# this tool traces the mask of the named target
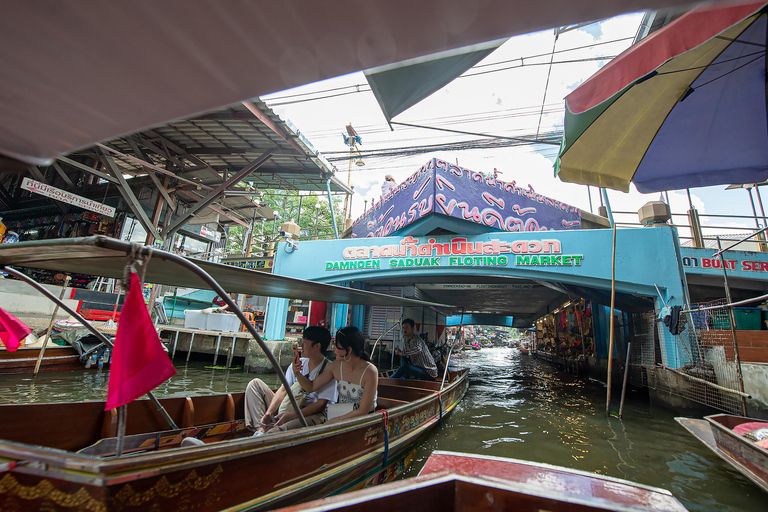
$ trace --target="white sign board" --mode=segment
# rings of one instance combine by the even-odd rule
[[[115,208],[97,202],[45,184],[26,177],[22,180],[21,188],[25,190],[85,209],[104,215],[111,217],[115,217]]]

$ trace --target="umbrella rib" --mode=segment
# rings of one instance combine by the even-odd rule
[[[728,75],[731,74],[763,57],[762,55],[758,55],[758,56],[743,64],[723,74],[699,85],[695,88],[700,88]]]
[[[705,69],[709,67],[732,62],[737,60],[755,56],[759,57],[765,55],[766,50],[756,52],[747,54],[717,62],[718,63],[712,63],[705,65],[686,68],[675,70],[660,72],[653,76],[660,76],[696,70],[697,69]],[[754,60],[745,64],[745,65],[750,63],[754,61]]]

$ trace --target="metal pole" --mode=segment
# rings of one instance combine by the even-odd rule
[[[127,419],[127,404],[122,406],[118,407],[118,424],[117,437],[116,452],[116,456],[121,456],[123,451],[124,445],[124,441]]]
[[[216,366],[217,359],[219,351],[222,333],[221,332],[218,334],[217,341],[214,356],[213,362],[213,366]]]
[[[53,294],[44,287],[26,275],[10,267],[0,265],[0,269],[5,271],[30,285],[51,300],[59,305],[89,330],[102,342],[106,344],[111,348],[115,348],[113,342],[102,333],[95,328],[91,323],[62,301],[58,300]],[[147,395],[168,424],[173,429],[178,429],[178,427],[150,390]],[[126,243],[129,247],[131,243]],[[124,244],[125,242],[118,242]]]
[[[613,239],[612,262],[611,295],[611,299],[609,320],[610,324],[609,331],[609,351],[607,371],[607,390],[606,415],[610,415],[611,384],[612,361],[614,333],[614,317],[615,295],[615,265],[616,243],[616,225],[613,223]]]
[[[451,343],[446,361],[444,373],[442,380],[440,388],[441,392],[444,387],[447,375],[449,371],[449,368],[450,358],[452,354],[453,347],[453,343]]]
[[[756,209],[754,199],[752,192],[751,187],[748,187],[747,190],[749,194],[750,200],[757,229],[761,229],[761,226],[758,220],[757,212]]]
[[[735,316],[733,306],[729,304],[728,308],[730,321],[730,326],[736,366],[739,383],[739,391],[744,394],[744,388],[742,371],[737,340]],[[725,259],[724,258],[719,235],[717,237],[719,255],[723,271],[724,283],[727,302],[730,304],[732,300],[727,276]],[[746,398],[741,395],[742,409],[743,416],[747,416]]]
[[[38,374],[46,348],[47,344],[49,340],[53,325],[60,306],[57,303],[56,306],[51,317],[50,323],[47,329],[46,336],[43,342],[36,364],[34,371],[35,376]],[[66,276],[64,286],[59,297],[62,301],[67,289],[67,285],[71,279],[71,276]]]
[[[227,361],[226,366],[228,369],[231,365],[231,364],[233,357],[236,344],[237,334],[234,334],[233,337],[232,342]]]
[[[169,318],[169,325],[172,325],[175,312],[175,308],[177,301],[177,295],[178,287],[175,287],[174,290],[173,303],[170,317]]]
[[[331,216],[333,224],[335,238],[338,239],[339,237],[337,225],[334,211],[333,204],[330,187],[330,178],[328,178],[326,182],[326,188],[327,192],[330,211]]]
[[[188,363],[190,359],[193,343],[194,338],[195,336],[195,332],[191,332],[191,334],[186,361]]]
[[[764,226],[768,226],[768,222],[766,219],[765,212],[758,185],[755,186],[755,191],[757,195],[758,201],[761,211],[763,223]]]
[[[622,392],[620,401],[619,418],[622,418],[628,377],[630,357],[631,346],[631,342],[628,342],[627,348],[627,352],[623,382]]]
[[[173,348],[171,359],[173,359],[175,356],[178,340],[179,335],[179,331],[177,330],[175,333],[174,343]]]
[[[591,190],[589,185],[587,185],[588,196],[590,211],[590,213],[593,213],[593,207],[592,203]]]
[[[577,305],[577,310],[579,318],[579,328],[581,340],[582,350],[582,355],[585,356],[585,341],[583,327],[583,321],[584,311],[581,307],[581,301],[579,301]]]

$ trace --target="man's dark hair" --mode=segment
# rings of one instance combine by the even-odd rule
[[[408,324],[412,327],[410,328],[415,328],[415,323],[413,319],[407,318],[405,319],[403,319],[402,324]]]
[[[331,334],[327,328],[319,326],[311,326],[304,329],[303,333],[303,337],[313,342],[313,344],[320,343],[321,345],[322,352],[327,352],[331,339]]]

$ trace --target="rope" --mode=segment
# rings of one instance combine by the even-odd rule
[[[151,246],[147,246],[148,251],[146,255],[142,256],[142,253],[144,246],[135,242],[131,242],[131,247],[130,251],[127,255],[127,262],[123,271],[123,275],[121,283],[121,287],[128,293],[130,286],[130,279],[131,273],[138,273],[134,267],[135,263],[140,261],[142,266],[140,280],[142,286],[145,280],[146,269],[153,253],[153,249]]]
[[[384,449],[383,458],[382,469],[385,469],[387,465],[388,459],[389,437],[388,432],[389,412],[385,409],[380,409],[380,411],[383,415],[384,423]]]

